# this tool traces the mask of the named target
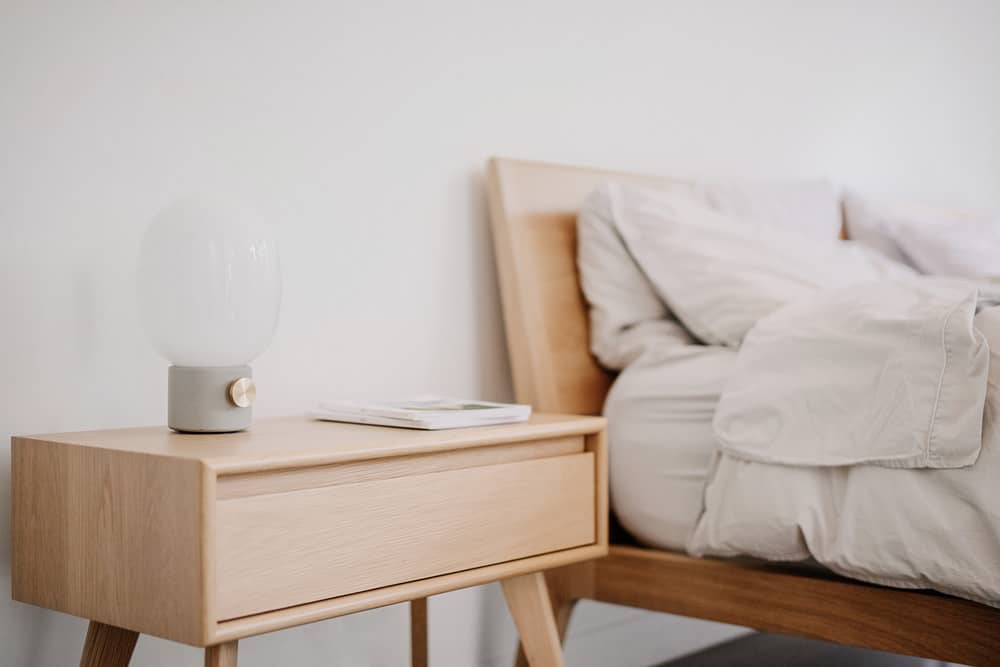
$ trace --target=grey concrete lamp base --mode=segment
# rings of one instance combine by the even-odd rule
[[[252,403],[255,391],[252,381],[252,372],[250,366],[204,367],[172,366],[168,369],[168,426],[175,431],[194,433],[220,433],[240,431],[250,427],[252,415]]]

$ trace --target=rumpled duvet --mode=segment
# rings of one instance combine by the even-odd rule
[[[790,465],[832,466],[870,464],[901,468],[948,468],[972,465],[979,456],[990,347],[973,319],[978,309],[993,302],[976,284],[937,277],[920,277],[872,282],[826,291],[786,306],[757,322],[744,340],[714,416],[714,430],[722,451],[742,459]]]
[[[745,338],[715,414],[714,427],[719,447],[705,491],[704,509],[687,546],[692,555],[747,555],[773,560],[814,560],[845,576],[897,587],[932,589],[1000,607],[1000,309],[994,288],[934,276],[847,286],[790,304],[759,320]]]

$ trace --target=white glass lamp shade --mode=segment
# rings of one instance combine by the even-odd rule
[[[280,305],[281,283],[276,243],[266,226],[253,212],[232,204],[206,198],[190,198],[176,203],[157,216],[148,227],[143,238],[139,260],[138,283],[139,308],[146,333],[160,354],[175,365],[185,367],[223,367],[247,364],[269,345],[276,327]]]

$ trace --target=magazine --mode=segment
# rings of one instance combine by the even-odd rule
[[[359,401],[333,401],[321,402],[308,414],[315,419],[431,430],[472,427],[527,421],[531,414],[531,405],[501,403],[434,396],[422,396],[410,400],[365,402]]]

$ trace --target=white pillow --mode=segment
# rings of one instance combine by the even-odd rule
[[[793,230],[800,234],[823,240],[838,239],[843,223],[839,193],[826,181],[795,183],[730,183],[702,184],[701,189],[703,197],[716,211],[742,219],[747,219],[784,229]]]
[[[981,222],[965,221],[952,225],[896,226],[894,231],[897,244],[916,269],[927,274],[971,278],[985,278],[1000,277],[1000,216],[991,221],[985,220]]]
[[[844,214],[849,237],[879,251],[897,261],[904,262],[926,274],[979,278],[1000,275],[1000,214],[939,208],[881,201],[849,193],[844,200]]]
[[[833,239],[824,241],[752,220],[739,220],[716,211],[684,193],[668,193],[632,186],[613,184],[607,189],[615,225],[631,254],[657,293],[694,336],[707,343],[737,346],[752,324],[786,303],[806,297],[823,288],[844,286],[866,281],[913,275],[913,271],[861,246]]]
[[[584,203],[578,217],[578,264],[582,289],[589,305],[591,350],[604,367],[619,371],[653,347],[690,345],[694,340],[673,317],[633,258],[620,235],[611,205],[611,185],[604,185],[591,194]],[[831,239],[838,237],[841,226],[839,194],[826,182],[762,183],[714,183],[678,182],[664,187],[663,191],[686,194],[711,207],[734,216],[741,222],[746,218],[785,229],[794,229],[816,238]]]
[[[614,221],[606,188],[601,187],[586,199],[578,216],[578,266],[582,290],[589,305],[590,347],[593,354],[604,367],[614,370],[622,370],[645,352],[650,344],[661,346],[686,345],[692,342],[690,335],[671,315],[631,256],[621,238]]]

